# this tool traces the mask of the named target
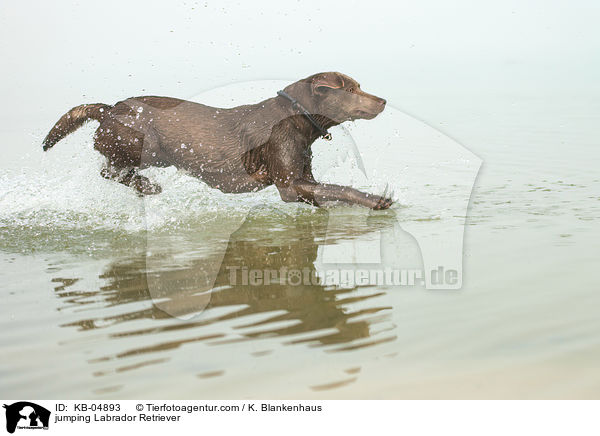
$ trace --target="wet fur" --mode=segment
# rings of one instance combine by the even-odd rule
[[[143,194],[155,194],[161,191],[160,187],[137,173],[137,170],[153,166],[164,167],[174,165],[201,179],[210,186],[228,193],[236,193],[256,191],[275,184],[283,201],[303,201],[317,206],[329,201],[339,201],[380,209],[388,208],[392,202],[390,198],[364,193],[349,187],[319,183],[313,178],[311,145],[319,136],[319,131],[284,98],[277,96],[256,104],[224,109],[168,97],[145,96],[126,99],[112,106],[101,104],[81,105],[72,109],[59,120],[43,142],[44,150],[48,150],[61,139],[89,120],[99,121],[100,125],[94,134],[94,148],[107,157],[107,165],[102,171],[102,176],[133,187]],[[384,109],[385,100],[363,92],[356,81],[340,73],[320,73],[289,85],[284,90],[303,104],[320,124],[326,129],[348,120],[374,117]]]

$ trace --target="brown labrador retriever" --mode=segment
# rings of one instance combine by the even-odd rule
[[[330,139],[327,129],[349,120],[375,118],[384,108],[387,101],[363,91],[354,79],[337,72],[327,72],[313,75],[288,86],[276,96],[256,104],[224,109],[173,98],[151,96],[130,98],[114,105],[94,104],[77,106],[64,115],[49,132],[43,143],[45,151],[89,120],[96,120],[101,123],[94,136],[95,148],[107,158],[107,165],[101,172],[102,176],[133,187],[143,194],[155,194],[161,192],[160,186],[152,183],[144,176],[137,174],[137,170],[153,166],[164,167],[173,165],[194,175],[212,187],[227,193],[236,193],[256,191],[274,184],[285,202],[303,201],[317,206],[329,201],[339,201],[366,206],[375,209],[385,209],[391,206],[392,198],[360,192],[350,187],[319,183],[313,178],[311,145],[320,136]]]

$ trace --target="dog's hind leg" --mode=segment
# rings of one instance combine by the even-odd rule
[[[142,195],[148,195],[159,194],[162,190],[161,186],[150,181],[147,177],[137,174],[137,170],[135,167],[127,168],[117,168],[113,166],[107,166],[101,170],[101,176],[107,179],[116,181],[127,186],[133,187],[135,189]]]
[[[94,148],[107,158],[107,165],[101,172],[102,177],[115,181],[134,188],[142,195],[159,194],[162,190],[160,186],[151,182],[148,178],[137,173],[140,167],[148,166],[143,158],[145,148],[149,148],[155,144],[154,138],[139,131],[122,124],[117,118],[109,118],[104,120],[95,133]]]

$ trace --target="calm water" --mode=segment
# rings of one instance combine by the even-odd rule
[[[463,143],[484,161],[474,189],[464,236],[464,284],[462,290],[434,291],[417,286],[232,285],[229,266],[262,269],[297,268],[317,272],[325,246],[339,254],[379,237],[393,241],[404,267],[421,268],[418,245],[402,228],[415,223],[432,229],[461,227],[463,220],[443,214],[442,205],[453,189],[443,195],[430,190],[406,169],[393,182],[398,202],[391,211],[368,214],[360,208],[338,207],[323,210],[281,204],[274,189],[253,195],[227,196],[169,169],[151,173],[166,189],[160,197],[142,201],[133,192],[99,178],[100,159],[90,148],[91,126],[78,132],[43,157],[37,139],[15,133],[9,140],[22,146],[25,156],[7,161],[0,171],[0,294],[1,397],[18,398],[219,398],[230,397],[294,398],[598,398],[600,394],[600,277],[598,270],[600,208],[599,139],[600,104],[592,99],[480,98],[465,99],[407,99],[401,108],[421,119],[443,119],[443,124],[433,126]],[[165,312],[151,291],[156,283],[179,294],[175,306]],[[212,269],[216,276],[209,302],[196,279]],[[425,199],[426,210],[416,206],[415,193]],[[360,182],[360,173],[348,170],[350,181]],[[232,236],[219,231],[226,227],[235,228]],[[194,315],[186,320],[167,312]],[[368,124],[357,123],[356,129],[368,129]]]

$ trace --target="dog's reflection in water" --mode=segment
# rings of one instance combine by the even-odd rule
[[[161,269],[151,281],[167,289],[176,289],[175,294],[166,297],[170,313],[194,312],[200,306],[203,311],[187,321],[173,319],[172,323],[153,326],[121,334],[127,336],[197,328],[200,335],[192,340],[222,343],[268,337],[291,336],[285,343],[305,342],[313,346],[333,346],[332,350],[339,351],[354,349],[392,340],[394,336],[385,331],[373,337],[373,323],[385,322],[390,310],[379,297],[385,293],[374,288],[362,289],[325,286],[315,279],[315,262],[320,244],[333,243],[337,238],[352,237],[380,230],[393,225],[395,218],[392,211],[381,212],[365,223],[347,228],[336,236],[327,235],[328,212],[323,209],[310,213],[272,218],[271,228],[279,227],[280,231],[266,232],[264,219],[254,221],[251,216],[231,238],[224,256],[204,256],[182,267]],[[116,306],[150,299],[144,255],[113,265],[100,277],[108,282],[98,291],[104,294],[107,305]],[[160,303],[151,308],[94,320],[90,319],[72,323],[84,329],[95,328],[97,323],[104,325],[144,319],[168,319],[172,316],[160,309]],[[283,269],[302,271],[302,284],[295,279],[282,280],[280,276],[267,285],[245,280],[243,270],[278,271]],[[197,276],[203,281],[207,263],[222,261],[211,292],[199,292],[195,285]],[[171,349],[191,340],[183,339],[160,344],[160,349]],[[158,350],[153,347],[148,349],[138,349],[123,353],[119,357]],[[227,335],[224,325],[234,322],[235,339]]]

